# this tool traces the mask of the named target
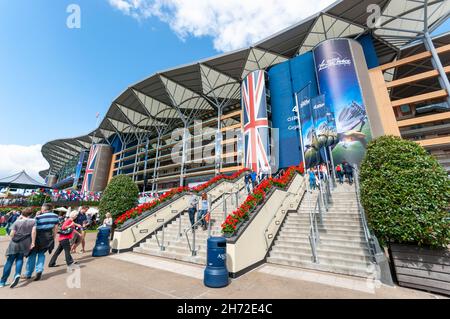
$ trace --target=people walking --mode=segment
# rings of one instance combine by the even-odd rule
[[[4,214],[1,214],[0,217],[0,227],[4,227],[6,224],[6,218]]]
[[[192,192],[191,191],[188,206],[188,213],[191,225],[193,227],[195,223],[195,215],[197,211],[198,203],[198,198],[196,194]]]
[[[11,240],[6,252],[7,259],[3,270],[3,274],[0,280],[0,288],[5,286],[11,272],[12,268],[15,262],[15,273],[13,281],[10,286],[10,288],[14,288],[19,283],[23,266],[23,261],[24,257],[29,255],[31,249],[34,245],[31,234],[35,224],[35,220],[30,218],[33,212],[32,208],[27,208],[22,211],[21,218],[19,219],[12,225],[10,234]]]
[[[77,234],[75,234],[74,238],[77,237],[75,242],[73,243],[72,247],[72,251],[76,254],[76,250],[80,243],[81,243],[82,249],[81,248],[81,253],[85,253],[85,242],[86,230],[88,226],[88,220],[86,212],[90,209],[86,206],[82,206],[79,211],[77,215],[76,220],[74,221],[77,226]]]
[[[267,166],[265,166],[261,168],[261,173],[260,182],[268,178],[269,178],[270,172],[270,168]]]
[[[245,171],[244,180],[247,192],[247,194],[250,194],[251,192],[251,175],[249,171],[247,171],[246,173]]]
[[[257,174],[256,172],[252,170],[250,174],[251,178],[252,186],[252,190],[254,190],[256,188],[257,184]]]
[[[352,185],[353,183],[353,168],[348,162],[344,161],[343,166],[343,170],[349,184]]]
[[[27,261],[25,277],[29,280],[35,270],[36,275],[35,280],[36,281],[40,280],[44,271],[45,255],[47,251],[51,254],[54,248],[55,243],[54,240],[56,238],[59,218],[58,215],[52,212],[53,207],[49,204],[44,204],[41,208],[41,213],[37,213],[35,219],[35,225],[32,232],[32,241],[35,243]]]
[[[308,172],[310,187],[310,191],[315,190],[317,185],[317,178],[315,173],[313,169],[311,167]]]
[[[76,220],[79,215],[76,211],[71,212],[69,217],[63,224],[59,232],[59,244],[49,263],[49,267],[56,267],[56,263],[57,259],[64,249],[65,254],[65,258],[67,266],[71,266],[74,262],[71,254],[71,246],[70,241],[75,234],[82,235],[76,230],[76,226],[77,228],[82,229],[81,225],[75,223],[74,220]]]
[[[207,229],[207,223],[205,219],[209,209],[209,205],[207,195],[206,193],[202,193],[201,198],[199,210],[199,212],[197,216],[197,221],[202,221],[200,222],[204,231],[205,230]]]
[[[12,224],[13,225],[20,215],[20,212],[18,211],[12,211],[9,216],[8,221],[7,219],[6,231],[9,236],[10,234]]]
[[[340,184],[342,185],[344,182],[344,174],[343,169],[341,164],[338,164],[336,167],[336,174],[338,178]]]

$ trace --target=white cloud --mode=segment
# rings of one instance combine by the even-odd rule
[[[335,2],[335,0],[225,0],[109,0],[110,5],[126,14],[139,20],[151,17],[156,17],[169,24],[172,30],[183,40],[190,36],[199,37],[212,36],[215,49],[219,51],[228,51],[245,47],[286,28],[319,11],[324,9],[329,5]]]
[[[43,183],[43,180],[38,173],[43,170],[47,169],[49,165],[42,155],[41,150],[42,145],[33,145],[29,146],[15,145],[0,145],[0,154],[1,158],[0,163],[0,178],[10,176],[24,170],[33,178]]]

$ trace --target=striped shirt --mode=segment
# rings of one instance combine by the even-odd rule
[[[59,223],[59,219],[58,215],[52,212],[47,212],[35,217],[36,225],[36,230],[39,231],[43,231],[52,229],[53,227]]]

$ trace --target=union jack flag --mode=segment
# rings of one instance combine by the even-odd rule
[[[245,148],[245,166],[252,169],[253,171],[258,172],[264,167],[269,168],[269,132],[265,83],[265,76],[263,70],[258,70],[251,73],[243,80],[242,89],[242,104],[244,107],[244,126]]]
[[[96,161],[98,152],[98,148],[97,145],[92,145],[91,150],[90,148],[89,156],[86,167],[84,179],[83,184],[81,190],[82,193],[91,191],[91,185],[95,169]]]

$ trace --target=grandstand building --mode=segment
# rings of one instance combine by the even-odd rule
[[[363,131],[373,137],[390,134],[416,141],[430,151],[450,172],[450,87],[448,76],[450,69],[450,33],[431,38],[430,34],[449,17],[450,1],[438,0],[411,1],[405,0],[341,0],[313,16],[250,47],[157,73],[128,87],[114,100],[98,127],[88,134],[77,137],[51,141],[42,146],[42,153],[50,165],[49,169],[40,173],[49,186],[60,189],[73,188],[85,191],[102,191],[112,177],[121,174],[130,176],[143,191],[161,191],[180,185],[190,185],[203,182],[220,173],[227,174],[238,171],[245,166],[259,169],[269,161],[272,172],[303,161],[295,110],[300,106],[300,93],[308,88],[309,98],[322,95],[327,104],[337,103],[321,71],[350,62],[354,65],[357,82],[362,95],[361,107],[367,114],[367,120],[359,116],[357,102],[348,112],[350,126],[337,133],[345,148],[357,141]],[[336,53],[344,45],[348,46],[351,57],[341,56],[318,61],[318,57]],[[370,4],[380,6],[381,15],[375,24],[370,23],[374,13],[367,9]],[[252,126],[262,144],[251,151],[253,136]],[[251,97],[258,97],[258,104],[255,110],[246,105],[257,103]],[[340,82],[341,78],[332,76],[330,81]],[[353,131],[361,124],[360,132]],[[256,157],[249,161],[249,153]],[[173,153],[180,154],[175,160]],[[335,61],[335,65],[326,62]]]

